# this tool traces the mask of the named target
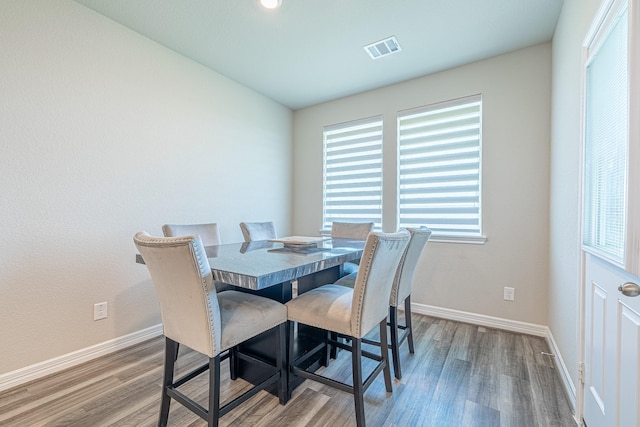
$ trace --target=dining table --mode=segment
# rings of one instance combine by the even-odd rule
[[[214,280],[235,290],[252,293],[285,303],[296,296],[321,285],[333,283],[341,276],[344,263],[360,260],[366,240],[334,238],[311,238],[300,236],[291,236],[288,238],[205,246],[206,252]],[[301,325],[295,329],[294,341],[287,344],[293,346],[296,359],[325,338],[326,332],[309,326]],[[247,351],[260,358],[273,361],[276,340],[274,331],[268,331],[244,343],[242,351]],[[258,367],[238,360],[238,366],[234,367],[235,375],[253,383],[258,382],[266,374]],[[322,362],[321,358],[307,360],[308,369],[315,369],[321,366]],[[139,253],[135,258],[138,263],[145,263]],[[293,387],[298,384],[294,380]]]
[[[241,288],[253,291],[259,291],[295,281],[302,282],[330,283],[326,279],[338,278],[343,263],[360,259],[365,240],[349,239],[315,239],[293,236],[293,240],[285,238],[205,247],[214,280],[231,284]],[[298,242],[314,242],[309,244],[288,244],[285,242]]]

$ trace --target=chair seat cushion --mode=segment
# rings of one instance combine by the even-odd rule
[[[285,305],[273,300],[247,293],[229,290],[217,294],[221,315],[221,347],[220,352],[239,344],[286,321],[287,317],[287,310]]]
[[[348,287],[353,289],[355,285],[355,283],[357,276],[357,272],[356,272],[345,276],[337,280],[334,284]]]
[[[332,284],[328,285],[324,285],[302,294],[296,298],[286,303],[288,314],[288,319],[297,322],[327,330],[352,336],[351,317],[352,309],[353,289],[339,285]]]

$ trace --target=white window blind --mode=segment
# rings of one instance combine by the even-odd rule
[[[425,225],[432,229],[434,237],[458,239],[466,237],[481,238],[481,133],[482,101],[479,95],[432,105],[398,113],[399,185],[399,227],[414,227]]]
[[[375,228],[380,229],[382,220],[382,117],[377,117],[325,127],[323,131],[324,139],[323,229],[331,229],[332,221],[357,222],[374,222]]]
[[[619,263],[624,262],[626,211],[625,207],[626,189],[629,111],[628,54],[628,11],[625,11],[614,25],[608,36],[591,55],[587,66],[585,134],[585,172],[583,242],[585,246]]]

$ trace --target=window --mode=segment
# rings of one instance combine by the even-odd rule
[[[481,136],[482,100],[480,95],[459,99],[405,111],[398,114],[399,204],[399,227],[413,227],[425,225],[432,229],[434,239],[460,241],[483,242],[481,221]]]
[[[382,117],[377,117],[325,127],[323,131],[324,145],[323,229],[331,229],[332,221],[374,222],[376,229],[380,229],[382,221]]]
[[[589,51],[586,73],[584,165],[583,232],[583,243],[586,249],[624,266],[625,256],[627,177],[629,126],[629,47],[628,10],[625,6],[608,24],[608,28]]]

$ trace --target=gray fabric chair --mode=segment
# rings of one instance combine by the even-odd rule
[[[290,342],[293,342],[293,321],[303,324],[327,330],[325,341],[296,360],[293,346],[289,346],[289,374],[311,379],[353,394],[354,398],[357,426],[365,426],[363,394],[380,372],[384,373],[385,386],[388,392],[392,391],[387,341],[387,331],[388,297],[393,286],[394,276],[409,240],[409,233],[404,231],[396,233],[370,233],[366,241],[360,267],[353,289],[333,284],[324,285],[307,292],[286,303],[288,311]],[[331,350],[334,346],[351,351],[353,385],[342,383],[304,369],[300,366],[313,355],[323,350],[326,364]],[[362,338],[377,325],[382,338],[381,352],[379,356],[362,350]],[[377,364],[372,373],[363,381],[362,356],[375,360]],[[349,338],[351,346],[332,338],[334,333],[341,338]]]
[[[336,238],[356,239],[365,240],[370,232],[373,231],[374,223],[372,222],[332,222],[331,237]]]
[[[331,237],[336,238],[352,239],[365,240],[370,232],[373,231],[374,226],[374,222],[336,222],[332,222]],[[356,273],[358,269],[359,262],[345,262],[343,265],[341,276],[345,276],[349,274]]]
[[[144,232],[139,232],[134,237],[134,242],[149,269],[159,302],[166,344],[164,378],[163,382],[159,426],[167,426],[170,403],[172,398],[208,422],[208,426],[217,426],[219,418],[263,389],[276,385],[281,405],[286,401],[286,388],[285,353],[287,309],[284,305],[276,301],[250,294],[234,291],[216,292],[213,283],[211,269],[200,237],[195,235],[179,237],[153,237]],[[269,377],[221,407],[220,402],[220,361],[230,353],[226,351],[235,348],[243,342],[271,329],[275,329],[277,336],[276,361],[271,367]],[[183,344],[209,358],[207,363],[174,382],[174,368],[178,344]],[[208,410],[178,390],[179,386],[209,370],[209,387]],[[240,355],[245,361],[258,363],[263,366],[267,364],[249,356]]]
[[[199,235],[204,246],[213,246],[222,244],[217,224],[215,223],[205,223],[203,224],[166,224],[162,226],[162,230],[165,237],[174,237],[190,235]]]
[[[410,353],[414,355],[414,347],[411,318],[411,295],[415,270],[419,259],[431,235],[431,230],[425,227],[419,228],[407,228],[411,236],[410,241],[403,256],[396,273],[389,301],[389,311],[390,341],[389,345],[391,349],[395,376],[398,380],[402,378],[399,353],[399,348],[406,339],[408,343]],[[351,274],[338,280],[335,284],[353,288],[356,280],[356,274]],[[404,302],[405,325],[398,324],[398,307]],[[379,343],[368,340],[364,342],[380,345]]]
[[[221,244],[221,239],[217,224],[215,223],[204,223],[202,224],[165,224],[162,226],[162,230],[165,237],[175,237],[191,235],[199,235],[204,246],[216,246]],[[225,290],[233,290],[235,286],[223,282],[215,281],[216,292],[221,292]]]
[[[274,239],[278,237],[273,222],[241,222],[240,226],[245,242],[250,242],[252,241]]]

